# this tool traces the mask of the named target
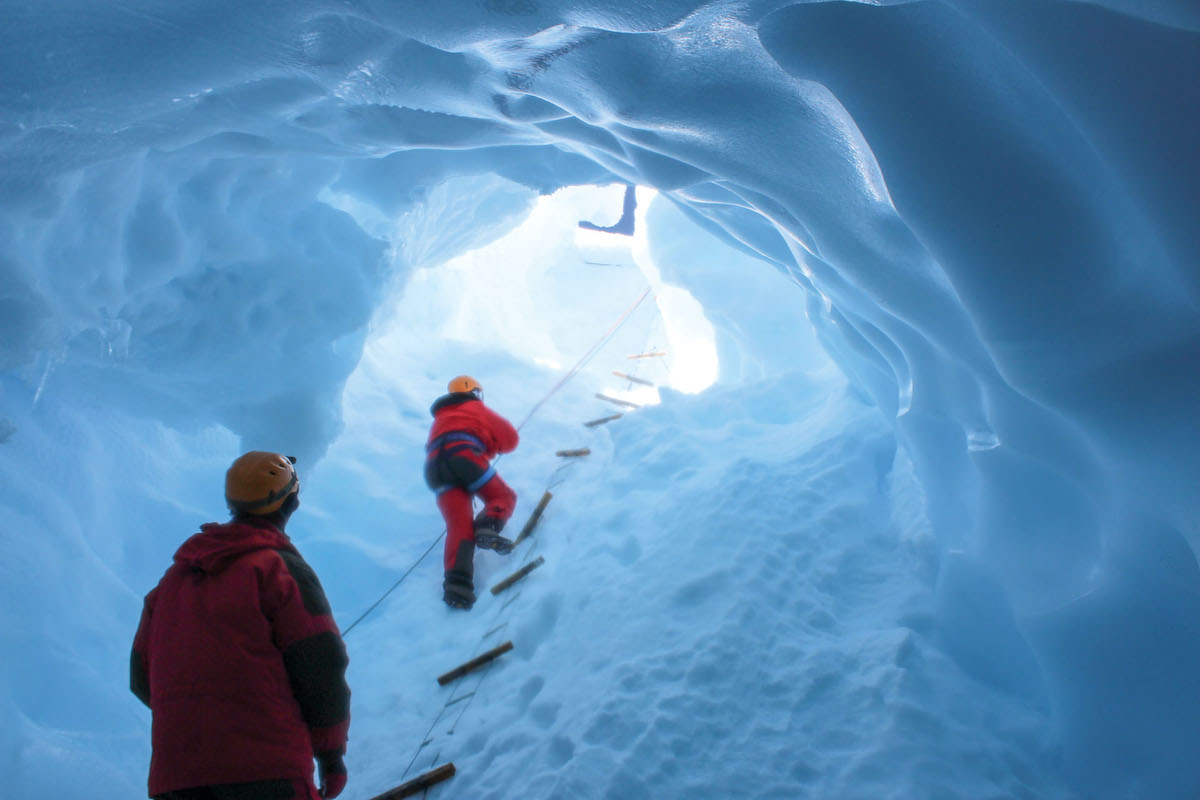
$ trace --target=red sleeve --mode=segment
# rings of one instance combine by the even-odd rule
[[[146,706],[150,706],[151,690],[149,676],[148,641],[150,624],[157,592],[157,587],[146,596],[138,628],[134,640],[131,652],[130,665],[130,689]]]
[[[283,654],[291,685],[309,729],[314,755],[344,754],[348,735],[350,691],[345,679],[348,656],[325,595],[315,573],[297,553],[287,550],[278,550],[279,559],[273,561],[263,585],[263,609],[272,624],[274,642]]]
[[[517,448],[519,441],[519,436],[517,431],[510,422],[481,403],[482,412],[498,453],[509,453]]]

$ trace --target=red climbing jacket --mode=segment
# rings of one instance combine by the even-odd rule
[[[470,392],[458,392],[445,395],[438,399],[430,409],[434,419],[428,440],[429,445],[442,435],[453,432],[466,433],[478,439],[484,447],[484,457],[489,460],[498,454],[512,452],[519,443],[518,431],[508,421],[488,408]]]
[[[344,645],[317,577],[284,534],[268,524],[209,523],[180,547],[169,570],[146,598],[131,657],[131,688],[153,711],[150,796],[187,788],[274,779],[311,779],[315,754],[342,754],[345,749],[349,720],[349,691],[344,678],[347,661]]]

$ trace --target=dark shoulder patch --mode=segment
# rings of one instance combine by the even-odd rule
[[[342,640],[336,633],[326,631],[296,642],[282,654],[293,692],[299,702],[304,720],[312,728],[330,727],[348,719],[350,710],[350,691],[344,677],[349,660]]]
[[[331,608],[326,596],[314,571],[300,555],[290,550],[279,549],[275,551],[280,555],[291,576],[296,582],[299,588],[305,610],[315,616],[331,614]]]
[[[130,689],[135,696],[148,707],[150,707],[150,685],[149,676],[141,656],[135,649],[131,652],[130,667]]]

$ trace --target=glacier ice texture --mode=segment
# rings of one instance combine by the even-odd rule
[[[474,797],[696,796],[1193,798],[1200,789],[1200,250],[1200,11],[1188,0],[881,0],[877,2],[488,0],[440,4],[354,0],[272,3],[47,0],[0,3],[0,550],[4,585],[2,749],[7,783],[19,798],[76,797],[98,782],[138,797],[147,754],[148,716],[123,691],[124,658],[140,602],[187,531],[213,514],[212,486],[239,446],[287,449],[312,468],[312,522],[378,533],[299,537],[346,621],[425,546],[392,530],[436,525],[409,462],[446,360],[495,372],[515,411],[553,379],[514,349],[455,344],[451,322],[413,301],[399,320],[388,309],[423,274],[496,240],[559,187],[633,183],[660,193],[644,217],[662,279],[691,291],[714,323],[721,378],[700,396],[664,391],[664,404],[601,436],[597,456],[626,460],[592,474],[565,521],[575,533],[555,590],[543,590],[521,632],[540,658],[556,636],[585,651],[586,603],[606,619],[581,667],[560,655],[553,677],[514,678],[518,712],[510,738],[463,737],[463,758],[484,753],[500,778],[458,777]],[[388,718],[389,676],[372,658],[414,656],[397,645],[357,657],[354,773],[390,780],[384,731],[423,725],[415,710]],[[444,621],[402,622],[385,618],[431,651],[448,655]],[[586,558],[607,577],[591,601],[566,596]],[[391,326],[407,342],[443,329],[442,339],[393,353],[378,334]],[[611,313],[538,309],[604,326]],[[622,577],[648,561],[681,574]],[[533,341],[498,324],[494,341]],[[619,510],[627,496],[662,511]],[[599,525],[611,542],[577,538]]]

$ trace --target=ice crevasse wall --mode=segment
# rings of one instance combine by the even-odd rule
[[[1068,767],[1081,782],[1114,780],[1172,797],[1200,787],[1194,744],[1200,739],[1200,267],[1200,10],[1187,0],[864,2],[587,2],[503,0],[438,4],[368,0],[285,2],[45,2],[0,3],[0,385],[10,398],[34,394],[49,365],[68,358],[100,370],[119,352],[122,378],[144,388],[146,406],[172,426],[213,420],[246,437],[264,437],[278,418],[306,421],[308,455],[320,454],[338,427],[337,399],[383,285],[469,241],[472,224],[502,225],[507,211],[485,205],[447,234],[429,231],[421,246],[393,251],[323,199],[336,192],[392,218],[423,204],[430,189],[450,177],[494,173],[542,192],[567,184],[628,181],[657,188],[710,230],[788,274],[806,291],[809,315],[830,355],[895,425],[924,488],[939,547],[938,601],[945,647],[970,671],[1003,689],[1036,685],[1050,698]],[[241,347],[199,345],[211,329],[247,331]]]

